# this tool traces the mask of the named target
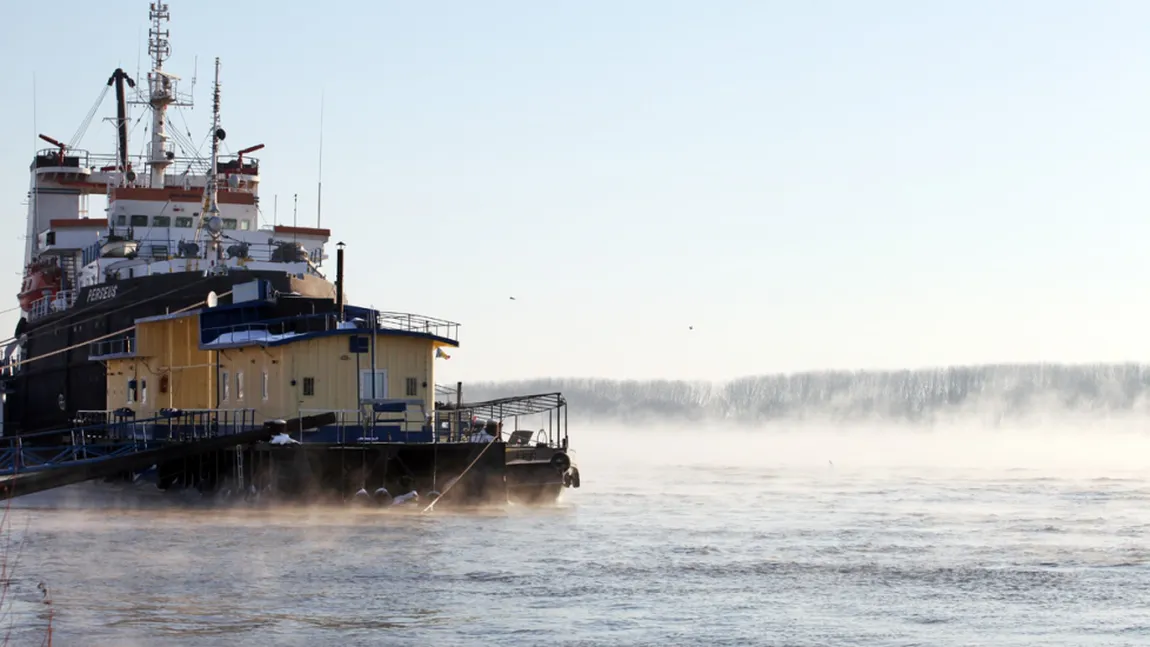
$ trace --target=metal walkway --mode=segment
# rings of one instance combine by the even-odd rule
[[[277,434],[325,422],[323,416],[257,424],[252,411],[170,411],[159,417],[142,420],[117,419],[110,422],[69,429],[0,438],[0,500],[110,476],[127,471],[141,471],[153,465],[268,439]]]

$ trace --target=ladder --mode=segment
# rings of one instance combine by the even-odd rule
[[[237,492],[241,493],[245,493],[243,454],[243,445],[235,445],[235,477],[237,485]]]
[[[77,263],[74,253],[59,256],[59,263],[63,277],[61,284],[61,290],[76,290],[79,286],[79,281]]]

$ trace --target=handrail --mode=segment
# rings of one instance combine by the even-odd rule
[[[221,335],[233,332],[244,332],[257,330],[276,335],[293,333],[300,334],[329,331],[338,329],[340,322],[337,313],[319,313],[288,317],[281,317],[221,326],[210,326],[201,328],[201,343],[211,343]],[[454,340],[457,336],[458,324],[421,315],[404,313],[380,313],[379,325],[378,331],[400,330],[407,332],[417,332]],[[344,314],[349,318],[354,318],[356,307],[347,307]],[[371,327],[357,328],[348,330],[357,330],[361,334],[372,334]],[[309,325],[314,322],[322,322],[322,325]],[[385,319],[385,314],[392,318]]]
[[[104,153],[92,153],[88,150],[68,148],[63,152],[66,160],[76,160],[73,164],[66,166],[70,168],[82,168],[89,171],[119,165],[120,161],[117,155]],[[176,156],[170,159],[171,164],[166,175],[181,175],[190,171],[205,175],[210,166],[210,159],[194,157]],[[131,167],[139,169],[146,168],[149,159],[144,155],[128,155],[128,162]],[[59,158],[60,148],[46,148],[38,150],[35,154],[35,158]],[[259,170],[260,158],[244,155],[242,169]],[[240,157],[236,154],[218,155],[218,164],[225,167],[238,161]],[[232,169],[223,169],[225,174]]]

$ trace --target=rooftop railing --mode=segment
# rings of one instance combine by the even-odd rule
[[[460,323],[411,313],[384,311],[376,311],[377,326],[381,329],[425,333],[454,341],[458,341]],[[367,313],[373,312],[367,309]]]
[[[348,322],[340,322],[336,313],[311,314],[217,326],[204,327],[201,332],[201,343],[210,344],[224,334],[232,333],[241,338],[234,341],[238,343],[269,335],[304,334],[314,332],[321,332],[345,328]],[[455,341],[458,337],[459,324],[414,314],[390,312],[377,314],[378,332],[393,330],[429,334]],[[366,324],[355,328],[362,334],[371,335],[372,329]],[[344,314],[353,322],[356,308],[348,308]],[[244,336],[240,333],[259,333]]]
[[[116,154],[94,154],[82,149],[69,149],[64,152],[62,162],[59,148],[45,148],[36,152],[34,164],[35,168],[81,168],[89,170],[99,170],[120,165]],[[210,160],[206,158],[196,158],[176,156],[172,158],[165,172],[165,176],[198,175],[205,175],[210,167]],[[236,173],[247,175],[258,174],[260,159],[246,156],[242,158],[242,167],[239,155],[219,155],[218,168],[221,174]],[[128,158],[129,165],[138,172],[138,177],[144,180],[148,174],[139,170],[147,169],[148,157],[141,155],[133,155]]]

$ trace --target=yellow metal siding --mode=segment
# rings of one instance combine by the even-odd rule
[[[349,353],[349,334],[314,338],[271,348],[252,346],[215,351],[199,350],[199,316],[144,323],[137,327],[137,358],[108,361],[107,408],[132,407],[139,417],[155,416],[160,408],[197,409],[255,409],[258,420],[295,417],[301,409],[333,411],[358,409],[360,374],[371,369],[371,334],[367,353]],[[378,335],[375,357],[377,370],[387,370],[387,397],[395,399],[421,399],[429,412],[434,405],[434,342],[424,339]],[[135,376],[139,384],[147,381],[147,402],[127,403],[127,382]],[[217,402],[222,393],[216,383],[227,372],[229,399]],[[304,395],[305,377],[314,379],[314,394]],[[416,395],[407,395],[407,378],[415,379]],[[236,375],[243,371],[243,399],[239,397]],[[161,376],[169,376],[168,393],[160,393]],[[263,399],[263,372],[268,374],[268,398]]]
[[[114,409],[127,406],[136,411],[137,417],[154,417],[161,408],[198,409],[213,408],[215,401],[214,352],[199,350],[199,316],[195,315],[176,319],[141,323],[136,326],[136,358],[108,361],[107,408]],[[143,387],[146,382],[146,400],[127,403],[127,381],[134,378],[138,381],[138,398],[144,399]],[[168,393],[161,393],[161,383],[164,376],[168,376]]]

